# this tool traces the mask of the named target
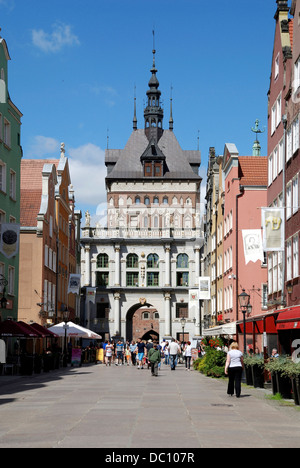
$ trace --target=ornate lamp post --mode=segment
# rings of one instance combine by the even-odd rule
[[[186,319],[184,317],[181,319],[182,333],[182,344],[184,341],[184,331],[186,323]]]
[[[245,291],[245,289],[243,289],[241,294],[237,297],[239,298],[239,302],[243,315],[244,338],[244,354],[246,354],[246,313],[250,314],[252,310],[252,306],[249,304],[250,300],[250,295],[248,295]]]

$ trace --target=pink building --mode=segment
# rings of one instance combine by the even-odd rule
[[[233,322],[243,320],[243,315],[240,309],[238,296],[242,293],[243,288],[250,297],[250,303],[252,307],[252,317],[261,315],[266,309],[267,287],[267,267],[264,261],[249,262],[246,266],[243,243],[242,230],[255,229],[261,229],[261,208],[267,205],[267,157],[257,156],[239,156],[238,150],[234,144],[226,144],[223,159],[224,187],[225,198],[223,236],[223,272],[220,259],[218,275],[223,273],[223,286],[224,322]],[[247,341],[253,347],[253,334]],[[260,346],[259,342],[254,346]]]

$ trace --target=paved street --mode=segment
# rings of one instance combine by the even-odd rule
[[[278,403],[264,399],[267,391],[244,387],[241,399],[226,396],[226,382],[205,377],[194,371],[187,372],[180,365],[175,372],[163,366],[157,378],[151,376],[150,371],[135,368],[97,365],[58,371],[29,377],[0,377],[0,448],[34,447],[57,448],[103,447],[108,448],[162,448],[265,447],[300,447],[300,411],[295,407],[281,407]]]

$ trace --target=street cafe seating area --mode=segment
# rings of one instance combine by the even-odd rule
[[[0,322],[0,377],[7,375],[28,375],[46,373],[64,367],[64,338],[56,334],[52,331],[36,323],[30,325],[23,322],[17,322],[10,320]],[[82,363],[86,364],[96,362],[96,351],[93,352],[92,348],[86,347],[82,353]],[[69,338],[67,351],[68,355],[67,363],[71,364],[71,360],[72,346],[75,345],[75,338]]]

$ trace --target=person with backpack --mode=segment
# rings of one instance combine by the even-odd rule
[[[148,357],[151,367],[151,375],[157,377],[158,375],[158,365],[161,361],[161,353],[157,346],[156,342],[153,347],[149,350]]]

